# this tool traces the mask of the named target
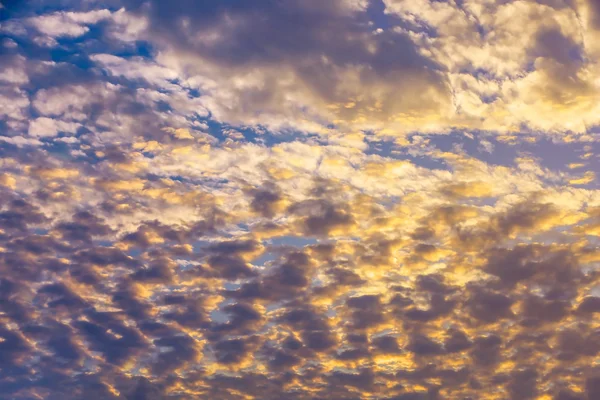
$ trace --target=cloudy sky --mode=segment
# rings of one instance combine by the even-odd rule
[[[596,171],[600,171],[600,2],[592,0],[6,0],[0,9],[0,398],[9,400],[304,399],[459,400],[596,400],[600,398],[600,192]]]

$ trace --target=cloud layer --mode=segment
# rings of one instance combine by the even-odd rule
[[[60,1],[7,4],[1,11],[0,94],[0,392],[6,399],[508,399],[595,399],[600,397],[599,275],[600,197],[595,172],[599,168],[596,138],[600,9],[594,1],[299,1],[85,1]]]

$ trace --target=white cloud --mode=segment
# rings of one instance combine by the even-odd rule
[[[83,35],[90,30],[86,25],[90,25],[95,24],[102,20],[109,18],[112,13],[108,10],[96,10],[88,12],[58,12],[51,14],[34,17],[26,19],[26,24],[34,28],[39,32],[53,38],[60,37],[77,37]]]
[[[39,146],[43,145],[43,143],[37,139],[33,138],[27,138],[20,136],[8,137],[4,136],[0,136],[0,141],[12,144],[18,147],[31,146]]]
[[[86,105],[92,102],[97,95],[103,92],[99,86],[95,88],[95,97],[91,88],[80,85],[68,85],[60,87],[54,87],[47,89],[41,89],[35,95],[32,103],[36,110],[42,114],[48,116],[56,116],[68,113],[70,117],[76,119],[85,118],[81,111]]]
[[[126,59],[109,54],[93,54],[90,58],[101,65],[112,74],[116,76],[123,76],[133,80],[138,79],[146,79],[149,83],[161,86],[165,86],[167,80],[174,80],[179,78],[178,72],[153,62],[144,60],[140,58]]]
[[[493,152],[494,148],[494,147],[493,143],[487,140],[482,140],[479,142],[479,146],[480,150],[491,154]]]
[[[25,92],[17,88],[7,88],[4,90],[0,90],[0,117],[19,120],[24,120],[26,117],[27,107],[29,107],[30,102]]]
[[[57,136],[59,132],[71,133],[72,134],[76,132],[80,125],[76,123],[63,121],[45,117],[40,117],[30,122],[29,130],[28,132],[30,136],[39,137],[52,137]]]
[[[108,30],[110,36],[118,40],[125,42],[131,42],[139,39],[141,35],[148,27],[148,22],[145,17],[131,13],[122,8],[112,14],[111,22],[112,22]]]
[[[0,58],[0,62],[3,64],[3,68],[0,71],[0,80],[11,84],[20,85],[28,82],[29,78],[25,69],[26,61],[24,57],[20,56],[16,56],[11,58]]]

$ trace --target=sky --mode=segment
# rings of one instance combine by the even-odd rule
[[[0,399],[5,400],[177,400],[198,399],[251,400],[365,399],[370,400],[600,400],[600,185],[600,2],[592,0],[4,0],[0,9]]]

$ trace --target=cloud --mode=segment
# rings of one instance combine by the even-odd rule
[[[364,15],[366,4],[336,1],[325,7],[319,7],[313,2],[290,2],[284,6],[263,4],[253,8],[241,5],[220,6],[187,4],[177,11],[167,8],[159,2],[151,2],[147,9],[149,37],[163,49],[160,59],[162,63],[179,71],[189,71],[190,80],[203,75],[201,91],[206,94],[203,102],[217,118],[228,122],[255,121],[257,111],[261,116],[261,123],[281,128],[289,126],[305,129],[319,129],[309,119],[315,119],[323,125],[332,122],[350,126],[377,127],[385,120],[399,128],[403,125],[415,126],[419,121],[444,119],[450,111],[450,92],[438,65],[419,54],[407,34],[391,31],[375,36]],[[256,21],[261,21],[261,29],[254,29]],[[418,103],[409,100],[420,97]]]
[[[66,122],[62,121],[59,121],[49,118],[42,117],[35,120],[30,123],[28,132],[30,136],[39,137],[51,137],[55,136],[60,132],[71,133],[71,134],[75,133],[77,129],[80,125],[73,123]]]
[[[598,390],[598,325],[593,318],[600,310],[598,284],[600,196],[593,173],[598,167],[593,108],[595,98],[597,6],[586,1],[494,2],[364,1],[360,0],[198,3],[64,1],[34,2],[2,12],[4,40],[0,83],[0,229],[0,391],[10,398],[305,399],[596,398]]]
[[[582,24],[581,12],[588,7],[582,1],[571,6],[560,2],[487,2],[471,1],[465,4],[441,3],[426,0],[415,2],[400,0],[385,1],[387,12],[409,20],[419,26],[418,41],[423,51],[448,69],[458,111],[457,122],[467,127],[499,131],[517,131],[525,125],[532,129],[558,133],[564,130],[587,132],[586,127],[597,123],[593,103],[599,93],[594,77],[598,75],[594,65],[595,55],[587,49],[589,30]],[[436,29],[436,36],[429,35],[426,29]]]
[[[95,24],[111,16],[111,12],[105,9],[86,12],[59,12],[28,18],[25,22],[25,24],[33,27],[41,33],[54,38],[59,37],[74,37],[81,36],[90,31],[88,25]]]

